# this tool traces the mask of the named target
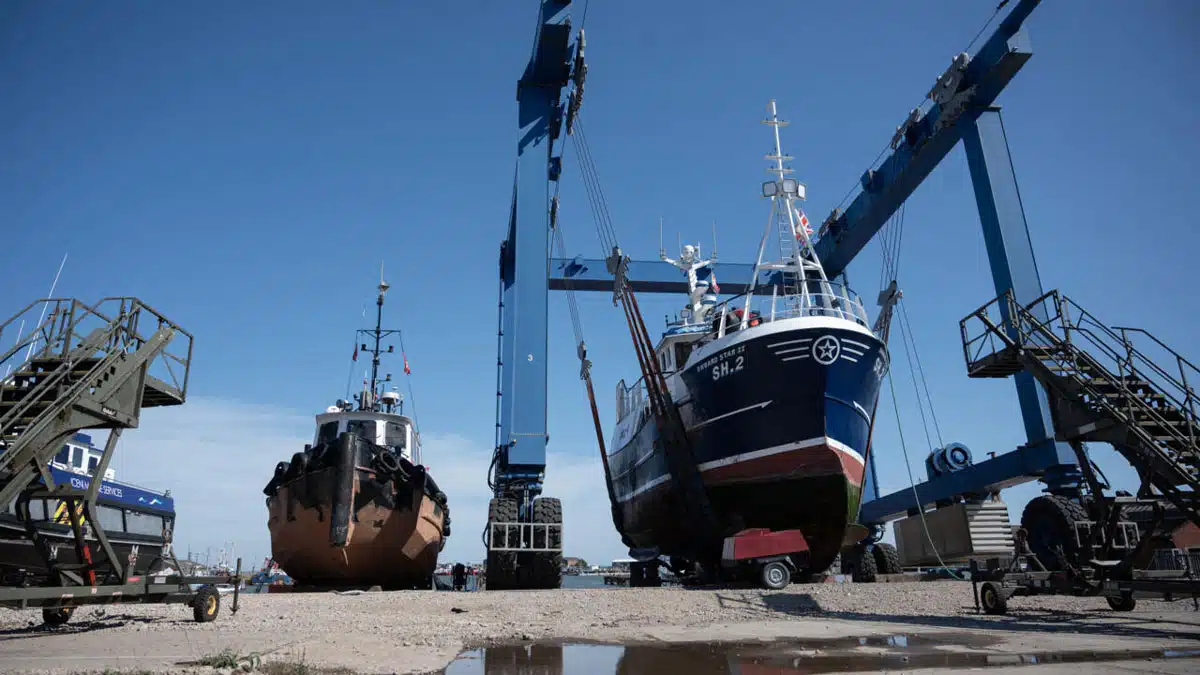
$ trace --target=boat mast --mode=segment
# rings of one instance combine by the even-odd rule
[[[371,351],[373,358],[372,362],[371,383],[371,392],[372,398],[377,397],[378,377],[378,372],[380,361],[380,355],[381,349],[380,344],[382,337],[382,309],[384,302],[385,293],[389,289],[389,285],[383,279],[381,264],[381,280],[378,287],[379,291],[376,302],[377,306],[377,320],[375,328],[373,332],[374,342],[374,346]]]
[[[359,331],[372,337],[373,343],[370,349],[364,344],[363,349],[372,355],[372,362],[369,389],[363,391],[360,397],[359,410],[376,410],[376,402],[379,398],[379,366],[381,362],[380,356],[385,350],[381,347],[381,342],[384,335],[389,335],[395,331],[386,331],[382,329],[382,310],[386,292],[390,287],[383,277],[383,267],[381,263],[381,275],[376,303],[377,307],[376,325],[373,330],[363,330]],[[393,351],[390,346],[386,351]],[[385,381],[390,381],[390,374]]]
[[[774,164],[765,170],[776,178],[763,184],[763,196],[771,198],[772,208],[763,232],[742,318],[743,327],[747,320],[754,289],[761,269],[780,270],[783,274],[784,298],[789,310],[795,311],[813,304],[808,280],[816,280],[820,286],[820,304],[824,305],[832,294],[823,267],[814,253],[806,227],[801,224],[795,202],[806,198],[806,187],[793,178],[786,177],[794,171],[783,164],[795,158],[783,154],[779,128],[790,123],[778,118],[776,102],[773,98],[767,107],[771,116],[762,123],[772,127],[774,142],[773,153],[764,157]],[[772,226],[778,227],[781,246],[781,260],[777,263],[763,263],[763,257]]]

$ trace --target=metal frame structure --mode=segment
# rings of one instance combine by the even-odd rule
[[[545,464],[547,294],[549,290],[610,291],[613,287],[612,267],[600,259],[550,257],[549,242],[556,226],[557,198],[542,180],[558,181],[562,156],[553,146],[565,117],[568,130],[582,94],[582,34],[576,48],[574,69],[568,59],[570,25],[564,14],[570,2],[543,2],[535,51],[518,90],[521,116],[517,174],[508,237],[501,249],[502,287],[495,492],[522,495],[521,522],[528,522],[528,506],[540,491]],[[892,137],[889,154],[860,177],[860,191],[844,210],[834,209],[822,225],[815,250],[829,278],[844,277],[847,266],[961,139],[966,153],[995,290],[1029,311],[1035,320],[1046,321],[1045,307],[1036,302],[1044,293],[1029,234],[997,97],[1033,55],[1023,25],[1041,0],[1020,0],[973,54],[959,53],[926,95],[927,101],[911,111]],[[1041,480],[1054,498],[1080,501],[1092,472],[1080,450],[1059,435],[1044,382],[1027,369],[1013,371],[1027,442],[1014,450],[889,495],[879,496],[873,457],[869,462],[864,493],[871,496],[860,506],[860,522],[874,526],[871,541],[885,522],[964,498],[980,497],[1031,480]],[[672,264],[624,259],[621,277],[626,288],[638,293],[682,293],[688,289]],[[727,293],[776,293],[788,283],[780,272],[742,264],[714,263]],[[576,80],[567,105],[559,102],[573,76]],[[887,312],[896,295],[889,293]]]
[[[928,107],[913,109],[893,136],[890,154],[861,177],[859,195],[843,210],[834,210],[823,223],[815,249],[830,279],[843,274],[853,259],[960,140],[964,143],[995,288],[1000,295],[1010,290],[1027,303],[1043,293],[999,108],[993,102],[1032,56],[1023,24],[1041,0],[1020,0],[973,56],[960,53],[927,94]],[[1015,450],[916,486],[925,506],[969,494],[983,494],[1039,478],[1055,493],[1077,497],[1081,478],[1073,450],[1065,443],[1055,441],[1045,390],[1030,376],[1022,373],[1015,380],[1028,442]],[[578,257],[551,259],[549,290],[610,291],[613,281],[602,260]],[[753,288],[755,293],[770,294],[785,283],[778,271],[762,270],[755,276],[752,264],[714,263],[713,270],[722,280],[722,289],[736,296]],[[631,288],[640,293],[681,293],[687,290],[674,267],[657,261],[629,261],[626,277]],[[878,497],[873,460],[866,477],[877,497],[862,503],[860,521],[878,524],[904,516],[917,508],[911,488]]]
[[[14,503],[29,538],[46,566],[46,587],[0,588],[0,606],[15,608],[42,607],[45,623],[57,625],[67,622],[76,606],[136,602],[181,602],[193,605],[198,622],[215,619],[221,601],[214,584],[231,582],[228,576],[190,577],[177,574],[134,575],[134,557],[125,565],[118,557],[98,517],[97,499],[102,480],[123,430],[137,427],[142,408],[183,404],[186,398],[193,343],[192,335],[137,298],[114,297],[88,305],[77,300],[54,298],[32,302],[0,325],[0,335],[16,327],[15,345],[0,355],[0,366],[8,365],[0,385],[0,504]],[[85,489],[56,483],[47,466],[64,442],[82,429],[110,429],[100,461]],[[79,561],[64,564],[37,528],[29,509],[30,499],[57,499],[65,504]],[[179,568],[170,547],[169,532],[165,532],[161,561]],[[94,559],[87,535],[91,534],[98,546]],[[236,591],[233,612],[237,611]]]

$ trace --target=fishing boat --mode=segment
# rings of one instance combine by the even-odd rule
[[[116,480],[114,468],[107,468],[101,477],[96,476],[104,450],[94,446],[90,435],[76,432],[49,462],[48,469],[56,485],[68,485],[77,490],[86,490],[95,479],[102,481],[97,493],[97,516],[119,561],[132,565],[135,575],[167,568],[175,520],[174,502],[169,491],[157,491]],[[39,554],[30,530],[49,548],[55,560],[69,565],[81,563],[81,553],[77,548],[66,501],[50,499],[29,499],[23,503],[20,496],[0,509],[0,585],[39,585],[45,582],[47,573],[43,556]],[[102,556],[102,546],[91,529],[85,527],[86,557]],[[87,525],[86,513],[81,508],[76,512],[82,524]]]
[[[380,345],[384,337],[400,335],[400,331],[382,329],[382,311],[388,284],[382,280],[378,286],[376,328],[357,332],[373,341],[360,346],[373,357],[369,376],[353,403],[341,399],[316,417],[313,442],[277,465],[265,491],[273,559],[297,586],[341,588],[379,586],[385,589],[432,588],[438,556],[451,532],[447,498],[421,461],[420,436],[413,418],[404,414],[404,397],[394,389],[384,391],[392,376],[380,377],[381,355],[395,351]],[[360,342],[356,339],[353,360],[357,361]],[[406,356],[403,367],[409,372]]]
[[[884,340],[870,324],[861,300],[847,287],[827,277],[813,249],[814,235],[799,204],[807,190],[790,175],[780,143],[780,121],[773,100],[765,123],[773,128],[775,144],[762,194],[771,202],[771,214],[761,239],[753,277],[745,294],[719,302],[719,288],[710,259],[703,259],[698,246],[683,246],[678,260],[659,255],[682,271],[688,281],[688,302],[656,343],[655,354],[672,401],[678,406],[693,461],[721,534],[709,542],[746,528],[801,529],[810,549],[803,570],[824,572],[839,553],[856,518],[876,401],[889,360]],[[616,422],[608,456],[610,490],[625,543],[643,560],[650,556],[669,556],[672,568],[720,558],[720,550],[697,550],[695,523],[688,523],[682,491],[673,476],[647,394],[644,376],[631,385],[617,383]],[[753,284],[764,269],[777,280],[768,296]],[[765,260],[767,245],[778,237],[779,259]]]

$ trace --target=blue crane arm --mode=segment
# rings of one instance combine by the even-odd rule
[[[972,120],[991,107],[999,94],[1032,55],[1022,28],[1023,22],[1041,0],[1021,0],[974,55],[967,60],[960,55],[928,94],[933,102],[922,115],[920,108],[913,110],[897,131],[892,143],[893,150],[878,167],[865,172],[860,180],[861,190],[844,212],[835,208],[822,226],[815,248],[827,274],[832,277],[841,273],[962,137],[963,126],[959,121]]]
[[[614,287],[613,275],[608,271],[603,260],[578,257],[574,258],[552,258],[550,268],[549,290],[558,291],[567,290],[582,291],[612,291]],[[637,293],[656,293],[685,294],[689,291],[686,277],[675,266],[659,261],[630,260],[626,277],[631,288]],[[713,263],[711,268],[722,295],[739,295],[747,292],[750,280],[754,272],[754,265],[745,263]],[[781,272],[770,270],[760,270],[756,281],[756,294],[770,295],[774,286],[782,286]]]

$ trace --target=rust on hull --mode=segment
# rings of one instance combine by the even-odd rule
[[[352,587],[379,585],[385,589],[429,588],[448,529],[449,513],[443,497],[423,468],[404,461],[399,469],[389,472],[379,466],[377,451],[350,434],[344,434],[333,447],[313,453],[314,460],[300,462],[305,468],[281,477],[267,497],[268,521],[274,560],[301,586]]]

